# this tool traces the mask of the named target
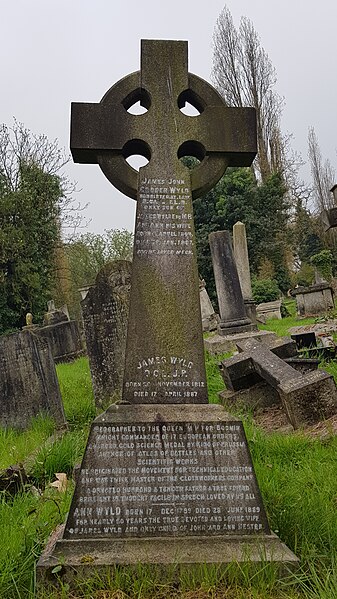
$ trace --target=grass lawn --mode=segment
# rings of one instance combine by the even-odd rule
[[[169,574],[165,580],[163,574],[145,566],[130,570],[117,570],[113,578],[102,580],[97,577],[82,585],[73,594],[66,586],[58,592],[38,595],[50,599],[137,599],[147,598],[216,599],[337,599],[337,458],[337,437],[331,436],[323,441],[307,437],[302,433],[287,435],[277,433],[267,434],[255,426],[250,417],[246,415],[243,420],[261,491],[272,529],[301,559],[301,568],[296,574],[279,582],[273,568],[262,564],[258,572],[233,565],[225,572],[217,568],[201,568],[183,574],[178,582]],[[23,461],[31,454],[30,471],[34,487],[12,498],[0,495],[0,599],[28,599],[34,597],[34,565],[49,535],[56,525],[64,521],[74,487],[71,476],[74,465],[79,462],[85,446],[90,423],[96,413],[94,405],[87,360],[82,358],[73,364],[58,365],[57,369],[69,428],[62,438],[47,442],[54,429],[51,420],[36,419],[27,432],[0,431],[0,460],[2,468]],[[207,356],[206,362],[210,402],[217,402],[217,392],[224,387],[217,366],[219,359]],[[67,473],[70,482],[65,493],[49,486],[57,471]],[[290,316],[282,326],[282,330],[300,323]],[[330,363],[329,367],[337,374],[337,363]]]

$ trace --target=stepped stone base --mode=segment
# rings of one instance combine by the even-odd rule
[[[116,566],[134,566],[138,564],[150,564],[154,566],[162,566],[168,569],[174,568],[178,573],[184,567],[204,564],[209,565],[216,564],[225,566],[233,562],[242,564],[249,563],[253,566],[264,563],[273,563],[278,569],[279,577],[287,574],[298,567],[299,560],[274,533],[267,535],[223,537],[194,537],[127,539],[113,541],[109,539],[89,540],[59,540],[55,539],[43,553],[37,565],[37,581],[40,588],[47,585],[56,583],[59,577],[63,583],[93,576],[97,573],[103,575],[113,571]],[[61,570],[53,574],[52,570],[59,565],[63,566]],[[57,534],[61,537],[63,530]]]
[[[297,564],[297,558],[270,530],[255,475],[247,442],[241,421],[226,412],[222,406],[209,404],[171,405],[158,404],[132,405],[112,405],[93,422],[66,524],[56,537],[50,540],[37,565],[37,575],[42,584],[59,577],[64,581],[79,576],[89,577],[95,572],[114,568],[118,565],[131,566],[139,563],[175,567],[209,564],[227,564],[231,562],[274,562],[287,568]]]
[[[275,333],[268,331],[251,331],[233,334],[225,336],[219,335],[220,334],[211,335],[204,339],[204,347],[210,354],[215,355],[219,354],[233,351],[237,351],[236,341],[242,341],[247,339],[256,340],[263,342],[265,338],[276,337]]]

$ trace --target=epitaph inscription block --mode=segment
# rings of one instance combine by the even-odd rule
[[[98,537],[120,538],[183,535],[209,535],[270,533],[248,450],[242,424],[238,421],[217,422],[141,422],[130,424],[114,424],[98,423],[93,425],[66,528],[64,538],[71,539]]]

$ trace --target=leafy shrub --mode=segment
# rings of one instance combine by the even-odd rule
[[[280,290],[277,283],[274,279],[256,279],[252,281],[252,288],[253,298],[256,303],[262,303],[272,301],[279,299],[280,295]]]
[[[310,262],[315,266],[322,277],[327,281],[331,281],[332,275],[332,254],[330,250],[322,250],[322,251],[314,255],[310,258]]]
[[[314,278],[314,269],[312,265],[306,262],[302,262],[300,269],[293,275],[292,279],[292,283],[294,287],[297,285],[306,287],[312,285]]]

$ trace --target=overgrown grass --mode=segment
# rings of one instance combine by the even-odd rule
[[[64,519],[70,503],[72,489],[65,493],[61,494],[52,489],[48,489],[40,498],[30,493],[19,494],[11,500],[0,494],[0,558],[0,597],[4,599],[26,599],[33,596],[34,586],[34,565],[48,537],[57,524],[61,523]]]
[[[93,394],[88,360],[85,356],[72,363],[58,364],[56,368],[60,386],[64,408],[67,420],[70,427],[80,427],[91,422],[96,415],[96,411]]]
[[[217,355],[213,356],[208,352],[206,350],[205,355],[206,370],[208,393],[208,398],[210,403],[219,403],[218,393],[224,389],[224,383],[220,373],[219,365],[222,360],[229,358],[232,354],[231,352]]]
[[[31,426],[28,430],[21,432],[9,428],[7,429],[0,428],[0,468],[6,468],[12,465],[24,462],[28,455],[32,453],[38,449],[54,431],[54,424],[51,418],[39,416],[32,421]]]
[[[266,324],[259,324],[259,330],[267,330],[275,332],[278,336],[285,336],[289,335],[289,329],[296,326],[302,326],[315,323],[316,319],[312,317],[308,318],[299,319],[294,316],[291,316],[280,319],[282,320],[274,319],[267,320]]]

